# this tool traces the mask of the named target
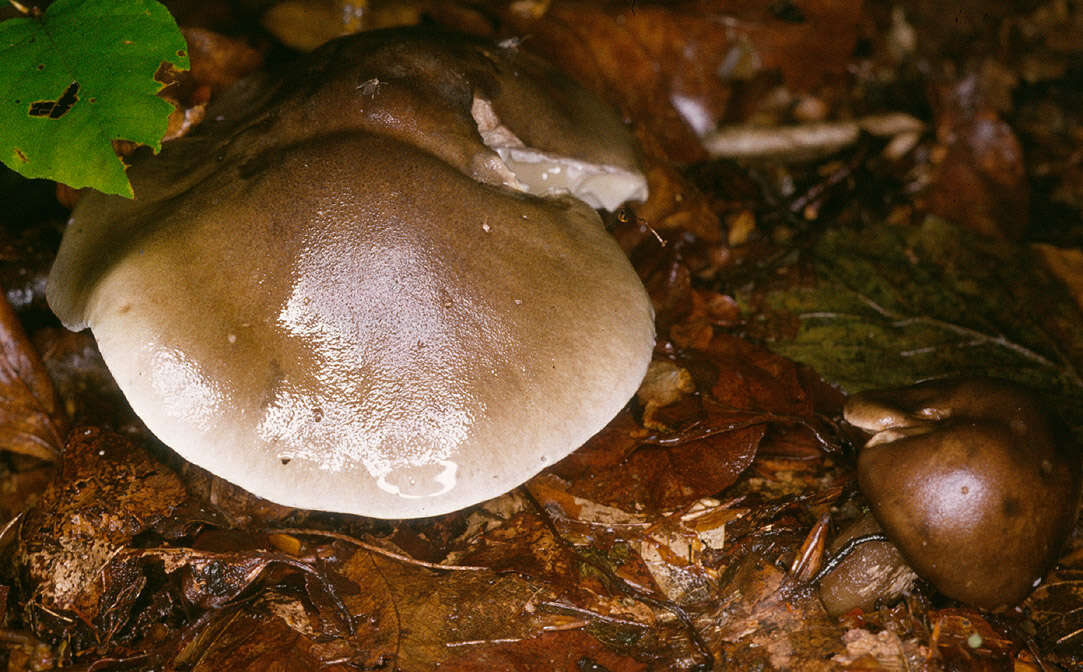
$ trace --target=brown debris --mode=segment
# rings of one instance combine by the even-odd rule
[[[67,639],[76,634],[68,628],[87,628],[94,638],[108,639],[125,622],[145,580],[130,558],[118,559],[133,538],[172,513],[187,495],[175,475],[145,452],[119,436],[89,428],[76,429],[65,447],[61,468],[36,507],[29,510],[21,521],[15,555],[17,564],[27,573],[30,591],[24,607],[27,619],[41,632],[65,633]]]
[[[972,76],[942,85],[938,91],[937,137],[940,144],[932,185],[925,196],[930,211],[972,230],[986,235],[1018,239],[1027,230],[1029,215],[1029,191],[1024,169],[1022,147],[1012,128],[1002,119],[991,102],[982,97],[982,89],[976,77]]]

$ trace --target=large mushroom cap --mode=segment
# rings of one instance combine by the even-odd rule
[[[395,31],[357,36],[331,44],[262,88],[248,84],[208,113],[219,122],[131,169],[136,201],[96,195],[85,198],[74,212],[49,281],[48,300],[67,327],[92,327],[104,358],[137,413],[160,439],[187,459],[259,495],[284,505],[395,518],[446,513],[503,493],[576,448],[607,423],[633,395],[650,358],[653,342],[652,308],[638,277],[591,207],[570,196],[532,197],[482,136],[476,116],[542,146],[535,153],[581,163],[586,171],[631,171],[635,156],[613,113],[566,80],[515,52],[455,37]],[[538,109],[549,146],[529,119],[516,119],[520,90],[549,102]],[[580,113],[600,129],[586,145],[575,144]]]
[[[844,411],[847,421],[875,433],[858,455],[859,483],[881,525],[919,575],[923,576],[948,596],[983,608],[1002,608],[1021,601],[1054,562],[1077,516],[1080,492],[1080,455],[1060,424],[1031,393],[1009,382],[989,379],[949,379],[904,388],[863,393],[850,398]]]

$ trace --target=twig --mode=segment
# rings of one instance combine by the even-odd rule
[[[866,158],[867,151],[858,151],[841,169],[834,171],[825,179],[816,183],[801,195],[793,199],[789,205],[790,211],[795,215],[804,211],[806,207],[820,199],[832,187],[842,183],[853,175]]]
[[[267,532],[313,536],[320,536],[342,541],[379,555],[408,564],[436,570],[453,571],[491,571],[491,568],[479,566],[447,565],[418,560],[409,556],[391,551],[344,534],[321,530],[294,528],[268,528]]]
[[[888,113],[851,120],[814,122],[792,125],[764,127],[747,125],[726,126],[706,135],[703,140],[703,145],[712,158],[753,158],[826,156],[855,143],[863,132],[882,137],[895,136],[904,133],[921,133],[926,125],[914,117],[901,113]]]
[[[446,642],[444,646],[448,647],[471,646],[510,643],[514,643],[522,641],[522,638],[496,638],[498,639],[474,640],[454,642]]]
[[[613,624],[646,629],[650,627],[645,624],[624,619],[617,618],[603,614],[587,609],[564,603],[547,601],[548,602],[541,602],[540,606],[549,608],[558,611],[565,611],[588,617],[593,620],[599,620]]]
[[[0,544],[2,544],[4,539],[6,538],[8,534],[22,518],[25,513],[25,510],[19,512],[6,523],[0,533]]]

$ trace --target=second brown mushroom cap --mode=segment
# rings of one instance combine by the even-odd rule
[[[997,610],[1020,602],[1052,566],[1075,521],[1079,505],[1081,476],[1079,453],[1066,431],[1034,394],[1012,383],[991,379],[949,379],[903,388],[862,393],[849,398],[844,414],[849,423],[875,433],[858,454],[859,483],[878,521],[917,573],[949,597],[977,606]]]

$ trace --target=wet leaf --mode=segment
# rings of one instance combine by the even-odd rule
[[[9,302],[0,292],[0,449],[48,460],[55,460],[63,444],[68,420],[59,405],[56,393],[39,355],[30,342]]]
[[[750,465],[769,426],[794,427],[807,433],[816,422],[810,395],[806,392],[798,367],[765,349],[733,337],[715,334],[707,327],[705,348],[678,350],[672,362],[690,372],[697,391],[652,414],[651,418],[665,429],[651,433],[641,427],[625,412],[577,451],[557,465],[552,472],[571,482],[568,492],[579,497],[631,511],[659,511],[681,507],[703,497],[715,495],[729,485]]]
[[[1017,646],[1006,634],[995,628],[979,612],[966,609],[946,609],[928,612],[932,628],[932,645],[936,647],[946,664],[976,670],[1001,670],[1011,659]]]
[[[61,328],[43,328],[35,332],[34,343],[39,349],[45,368],[54,384],[67,415],[71,417],[76,425],[103,426],[118,430],[132,424],[130,407],[105,364],[90,331],[71,332]]]
[[[190,53],[191,65],[190,73],[192,80],[200,86],[208,87],[215,92],[223,91],[243,77],[258,69],[263,63],[262,55],[243,41],[202,28],[183,28],[182,32]]]
[[[381,660],[380,655],[369,661],[360,651],[350,649],[348,658],[328,659],[333,648],[316,640],[315,633],[305,633],[303,623],[305,609],[300,603],[271,596],[261,601],[252,608],[234,608],[215,612],[194,637],[188,649],[174,662],[191,665],[192,672],[215,672],[221,670],[231,670],[239,672],[259,672],[266,670],[305,672],[316,669],[340,672],[357,669],[358,665],[378,665]],[[303,630],[293,629],[295,625]]]

